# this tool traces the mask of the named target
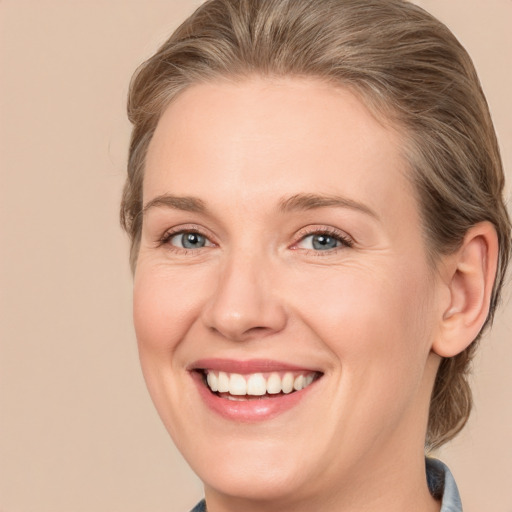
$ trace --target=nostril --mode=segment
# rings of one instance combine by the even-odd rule
[[[246,329],[240,328],[237,329],[235,326],[220,328],[212,325],[207,328],[211,331],[210,332],[220,337],[229,339],[233,341],[244,341],[256,338],[262,338],[272,334],[277,331],[269,327],[260,326],[250,327]]]

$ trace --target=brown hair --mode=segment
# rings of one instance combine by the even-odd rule
[[[498,269],[486,325],[491,321],[498,302],[510,251],[510,223],[503,199],[504,176],[497,141],[486,101],[470,57],[454,36],[444,25],[420,8],[403,0],[209,0],[184,22],[153,56],[139,67],[132,81],[128,101],[128,116],[134,126],[129,151],[128,174],[121,207],[121,222],[132,239],[131,264],[135,268],[142,225],[142,190],[146,152],[160,116],[167,105],[188,85],[221,77],[242,78],[254,74],[278,76],[287,75],[316,77],[350,89],[360,95],[369,107],[381,118],[396,124],[405,138],[405,155],[409,162],[421,209],[427,243],[433,262],[436,255],[449,253],[458,248],[469,227],[485,219],[496,227],[500,247]],[[442,360],[433,390],[426,443],[429,448],[437,447],[454,437],[463,427],[469,416],[472,400],[467,377],[476,346],[476,339],[467,350],[454,357]]]

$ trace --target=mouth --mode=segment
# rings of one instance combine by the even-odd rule
[[[321,376],[318,372],[309,371],[261,372],[247,374],[233,373],[208,369],[199,370],[204,384],[212,393],[219,397],[234,401],[239,401],[269,399],[298,392],[308,387]]]
[[[322,371],[296,367],[272,361],[263,360],[241,361],[210,359],[196,362],[189,370],[192,377],[195,382],[203,402],[208,409],[231,421],[242,422],[252,422],[270,419],[299,404],[316,388],[316,383],[323,375]]]

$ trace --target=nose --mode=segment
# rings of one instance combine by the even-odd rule
[[[204,308],[202,314],[204,324],[208,329],[217,333],[230,340],[241,341],[263,337],[279,332],[285,327],[287,320],[286,311],[284,305],[275,292],[273,273],[270,267],[269,262],[255,256],[240,255],[229,260],[219,274],[216,287],[209,301]]]

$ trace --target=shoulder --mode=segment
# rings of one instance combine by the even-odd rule
[[[442,502],[441,512],[463,512],[462,504],[456,483],[452,474],[446,465],[437,459],[426,457],[426,467],[427,481],[431,494]]]
[[[206,505],[204,500],[202,500],[190,511],[193,512],[206,512]]]

